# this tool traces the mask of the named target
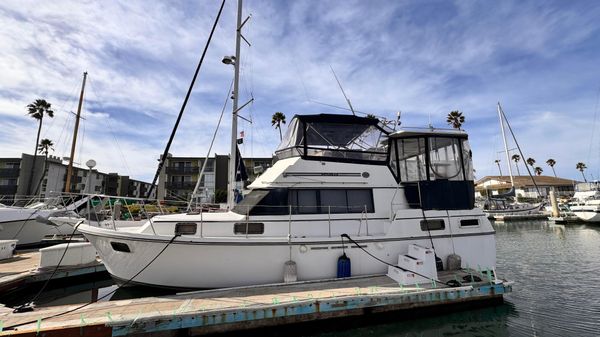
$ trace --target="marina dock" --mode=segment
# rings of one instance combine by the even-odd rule
[[[29,250],[16,253],[12,258],[0,261],[0,292],[2,292],[17,288],[23,285],[36,282],[45,281],[51,277],[54,280],[63,279],[69,277],[88,275],[107,271],[104,266],[100,261],[82,265],[65,267],[61,267],[57,269],[53,276],[54,268],[39,268],[40,258],[41,253],[37,250]]]
[[[548,214],[539,213],[537,214],[521,214],[499,215],[492,215],[488,216],[488,218],[497,222],[521,221],[526,220],[547,220],[548,218]]]
[[[313,281],[190,292],[167,296],[93,303],[85,306],[71,305],[40,308],[30,312],[15,314],[7,308],[0,309],[0,321],[3,327],[1,335],[48,336],[76,335],[81,336],[123,336],[127,335],[170,336],[180,333],[188,335],[202,335],[271,327],[341,318],[367,316],[378,313],[430,308],[458,304],[472,304],[484,302],[501,302],[504,294],[512,291],[512,282],[494,279],[490,273],[464,270],[440,272],[439,279],[442,283],[433,282],[419,285],[401,286],[390,278],[382,275],[330,280]],[[462,284],[456,288],[442,284],[452,280],[458,280]],[[466,282],[473,279],[480,282]]]

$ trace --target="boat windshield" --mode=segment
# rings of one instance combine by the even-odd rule
[[[276,155],[278,159],[300,156],[306,159],[354,162],[382,164],[386,164],[387,158],[387,147],[383,144],[389,133],[376,118],[368,118],[349,115],[322,115],[313,115],[295,116],[292,120],[281,143],[276,151]]]

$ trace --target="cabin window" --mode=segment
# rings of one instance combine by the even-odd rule
[[[365,210],[369,213],[374,212],[373,199],[372,195],[372,191],[368,189],[352,189],[346,190],[348,201],[348,213],[359,213],[365,211]]]
[[[455,138],[441,137],[430,137],[428,146],[429,150],[429,159],[430,163],[429,168],[429,174],[430,180],[436,180],[440,179],[449,180],[463,180],[461,159],[459,143],[459,139]]]
[[[175,234],[178,235],[195,235],[197,231],[197,224],[195,223],[177,223],[175,227]]]
[[[290,190],[290,199],[293,211],[296,214],[356,213],[364,212],[366,208],[368,213],[374,212],[373,198],[371,189],[309,189],[304,190],[299,189],[295,190]]]
[[[345,190],[337,190],[333,189],[331,190],[320,190],[320,204],[327,209],[322,212],[341,213],[348,213],[348,204],[346,192]]]
[[[128,245],[124,243],[118,242],[110,242],[111,246],[115,251],[124,252],[130,253],[131,251]]]
[[[317,196],[317,190],[297,190],[295,194],[295,201],[294,206],[296,207],[299,214],[311,214],[318,213],[317,210],[318,205]]]
[[[464,219],[460,221],[460,226],[463,227],[472,227],[479,226],[479,220],[477,219]]]
[[[252,234],[263,234],[264,232],[264,224],[262,223],[251,222],[247,223],[235,223],[234,226],[234,234],[238,235],[243,234],[241,235]]]
[[[437,230],[441,230],[445,229],[445,223],[443,219],[433,219],[429,220],[421,220],[420,223],[421,230],[426,231]]]
[[[261,190],[254,190],[244,197],[244,199],[233,208],[233,211],[239,214],[248,215],[278,215],[289,214],[288,195],[288,190],[284,188],[277,188],[279,189]]]
[[[425,146],[425,142],[424,138],[409,138],[407,139],[400,139],[397,144],[400,175],[400,180],[405,182],[426,180],[427,177],[425,169],[426,165]]]

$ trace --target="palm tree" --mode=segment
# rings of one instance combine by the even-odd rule
[[[502,176],[502,173],[500,165],[500,161],[501,160],[497,159],[494,161],[497,165],[500,173],[500,176]]]
[[[34,119],[38,120],[38,128],[33,158],[33,162],[31,168],[28,184],[27,190],[29,195],[31,192],[31,186],[37,154],[38,147],[40,134],[42,126],[43,118],[46,115],[52,118],[55,112],[51,108],[51,104],[43,99],[37,99],[32,103],[27,106],[28,110],[28,114]]]
[[[548,165],[552,168],[553,172],[555,177],[557,177],[554,169],[554,164],[555,166],[556,162],[554,159],[551,158],[547,160],[546,163]]]
[[[54,150],[53,146],[53,142],[49,139],[42,139],[38,145],[38,153],[43,154],[45,155],[43,173],[40,179],[37,184],[34,194],[37,194],[39,190],[40,185],[47,173],[47,161],[49,153],[50,150]]]
[[[516,154],[515,154],[510,158],[515,162],[516,170],[517,168],[517,173],[520,177],[520,170],[519,172],[518,162],[519,162],[521,158],[520,155]]]
[[[534,168],[534,166],[536,162],[533,158],[532,158],[531,157],[527,159],[526,162],[529,165],[533,168]]]
[[[539,167],[535,167],[534,170],[535,174],[539,176],[541,176],[541,175],[543,171],[543,169],[542,168],[538,166]]]
[[[584,170],[587,168],[586,164],[582,162],[578,162],[576,165],[576,169],[580,171],[583,177],[585,182],[587,182],[587,180],[584,174]]]
[[[280,142],[282,139],[281,125],[282,123],[284,124],[286,123],[285,116],[282,112],[275,112],[272,117],[272,126],[275,126],[276,129],[279,129],[280,137]]]
[[[456,111],[451,111],[447,116],[447,123],[453,127],[453,128],[461,130],[460,129],[460,128],[465,121],[465,117],[463,115],[461,111],[455,110]]]

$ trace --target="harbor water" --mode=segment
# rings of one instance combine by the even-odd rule
[[[600,227],[581,224],[557,225],[542,221],[494,223],[497,234],[497,272],[501,277],[514,281],[513,292],[505,296],[505,303],[497,306],[445,313],[425,318],[413,315],[390,322],[348,327],[343,329],[337,326],[295,331],[294,335],[319,336],[499,336],[600,336]],[[53,284],[37,301],[38,306],[44,306],[95,301],[117,288],[109,277],[104,278],[86,282],[79,282],[76,286],[59,283]],[[146,288],[133,287],[119,289],[115,294],[103,300],[113,300],[139,297],[169,295],[168,291]],[[17,305],[36,291],[32,288],[24,291],[0,295],[0,302],[10,305]]]

